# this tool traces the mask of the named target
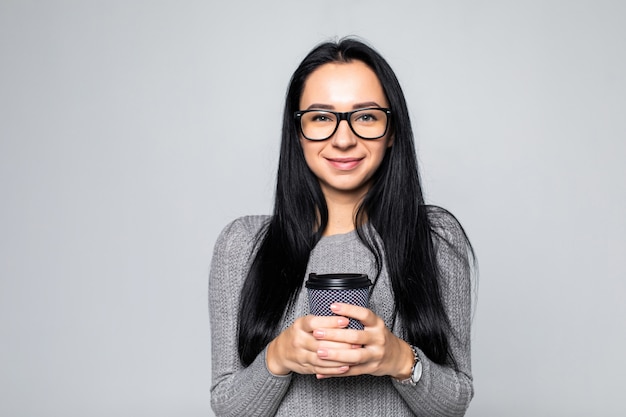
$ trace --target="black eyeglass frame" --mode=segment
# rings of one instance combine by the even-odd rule
[[[329,110],[317,109],[313,109],[298,111],[294,112],[294,117],[297,121],[300,132],[305,139],[312,141],[322,141],[327,140],[335,134],[341,121],[345,120],[353,133],[358,137],[365,140],[374,140],[379,139],[386,135],[390,124],[392,112],[390,108],[372,107],[359,109],[348,112],[337,112]],[[384,132],[379,136],[371,138],[359,135],[352,126],[350,119],[353,114],[359,112],[366,111],[369,110],[380,110],[385,112],[387,118]],[[301,119],[303,115],[311,112],[321,112],[335,115],[337,119],[336,125],[331,134],[322,139],[312,139],[306,136],[303,131]]]

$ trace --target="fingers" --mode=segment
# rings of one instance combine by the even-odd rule
[[[361,347],[362,345],[369,344],[370,335],[364,331],[349,329],[317,329],[313,331],[313,335],[317,340],[321,340],[337,342],[344,344],[352,345],[352,347]]]
[[[266,357],[266,363],[271,373],[278,375],[284,375],[290,372],[305,374],[341,375],[349,370],[347,363],[324,358],[317,353],[321,350],[344,350],[353,348],[350,344],[329,340],[319,340],[313,336],[313,329],[320,327],[331,330],[340,330],[347,326],[349,322],[348,318],[336,316],[323,317],[313,316],[305,316],[295,320],[293,324],[278,335],[268,346]]]
[[[321,368],[317,369],[316,374],[317,379],[321,379],[330,377],[345,376],[348,371],[349,373],[350,367],[346,365],[347,366],[343,366],[336,368]]]
[[[336,303],[331,307],[336,316],[316,316],[310,315],[299,318],[270,344],[266,358],[269,370],[280,375],[289,372],[305,374],[315,374],[320,378],[335,376],[344,376],[375,372],[379,362],[380,352],[384,350],[384,335],[389,332],[382,321],[370,309],[346,304]],[[365,325],[365,330],[346,329],[349,323],[349,318],[357,319]]]
[[[363,362],[364,358],[365,350],[360,348],[354,349],[334,349],[331,347],[328,348],[324,347],[320,347],[317,351],[317,356],[325,361],[325,363],[338,363],[344,365],[354,365]]]
[[[354,305],[341,303],[333,303],[330,307],[331,311],[337,315],[355,319],[359,320],[364,326],[373,326],[377,324],[379,318],[369,309],[362,307]]]
[[[333,316],[317,316],[309,315],[302,318],[300,322],[301,330],[308,333],[312,333],[315,329],[322,328],[345,328],[349,324],[349,320],[345,317]]]
[[[348,343],[330,341],[326,340],[316,340],[316,346],[315,346],[317,350],[324,349],[351,349],[360,348],[361,346],[362,345],[346,344]]]
[[[319,340],[327,340],[350,344],[359,347],[380,341],[380,335],[388,331],[383,321],[374,313],[370,310],[366,308],[348,304],[338,303],[333,303],[330,308],[334,313],[345,319],[352,318],[360,321],[365,327],[365,331],[361,330],[347,329],[343,327],[318,327],[313,329],[312,333],[315,338]]]
[[[324,372],[323,370],[316,372],[318,379],[335,376],[352,376],[366,374],[379,376],[388,375],[387,371],[381,367],[383,365],[384,351],[377,347],[361,347],[354,349],[319,349],[317,353],[319,357],[328,363],[341,363],[349,368],[339,373]]]
[[[323,378],[333,376],[348,376],[364,374],[377,375],[396,375],[398,366],[399,338],[390,331],[382,320],[369,309],[347,304],[335,303],[330,307],[334,313],[343,317],[356,319],[362,322],[365,326],[364,330],[357,330],[341,328],[319,328],[314,330],[311,335],[321,343],[317,353],[320,358],[330,362],[341,363],[349,366],[349,370],[339,375],[335,375],[322,373],[318,378]],[[322,346],[322,342],[328,343],[332,342],[341,344],[339,349],[331,345]]]

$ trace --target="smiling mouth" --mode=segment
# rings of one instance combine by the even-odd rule
[[[354,168],[359,165],[363,158],[326,158],[330,165],[340,170],[350,170]]]

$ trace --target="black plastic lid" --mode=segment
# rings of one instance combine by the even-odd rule
[[[366,274],[346,273],[322,274],[310,273],[308,279],[305,284],[306,288],[315,289],[350,289],[365,288],[371,286],[371,282]]]

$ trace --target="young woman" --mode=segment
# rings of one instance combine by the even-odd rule
[[[210,275],[209,296],[212,337],[212,406],[217,416],[463,416],[474,393],[470,366],[471,270],[472,249],[460,225],[447,210],[424,204],[408,111],[400,85],[386,61],[370,47],[352,38],[335,43],[324,43],[310,52],[293,74],[286,101],[274,211],[273,216],[251,216],[237,219],[225,228],[216,242]],[[369,309],[337,303],[332,306],[336,317],[309,316],[304,280],[309,273],[365,273],[374,280]],[[350,317],[363,322],[364,330],[346,329]]]

